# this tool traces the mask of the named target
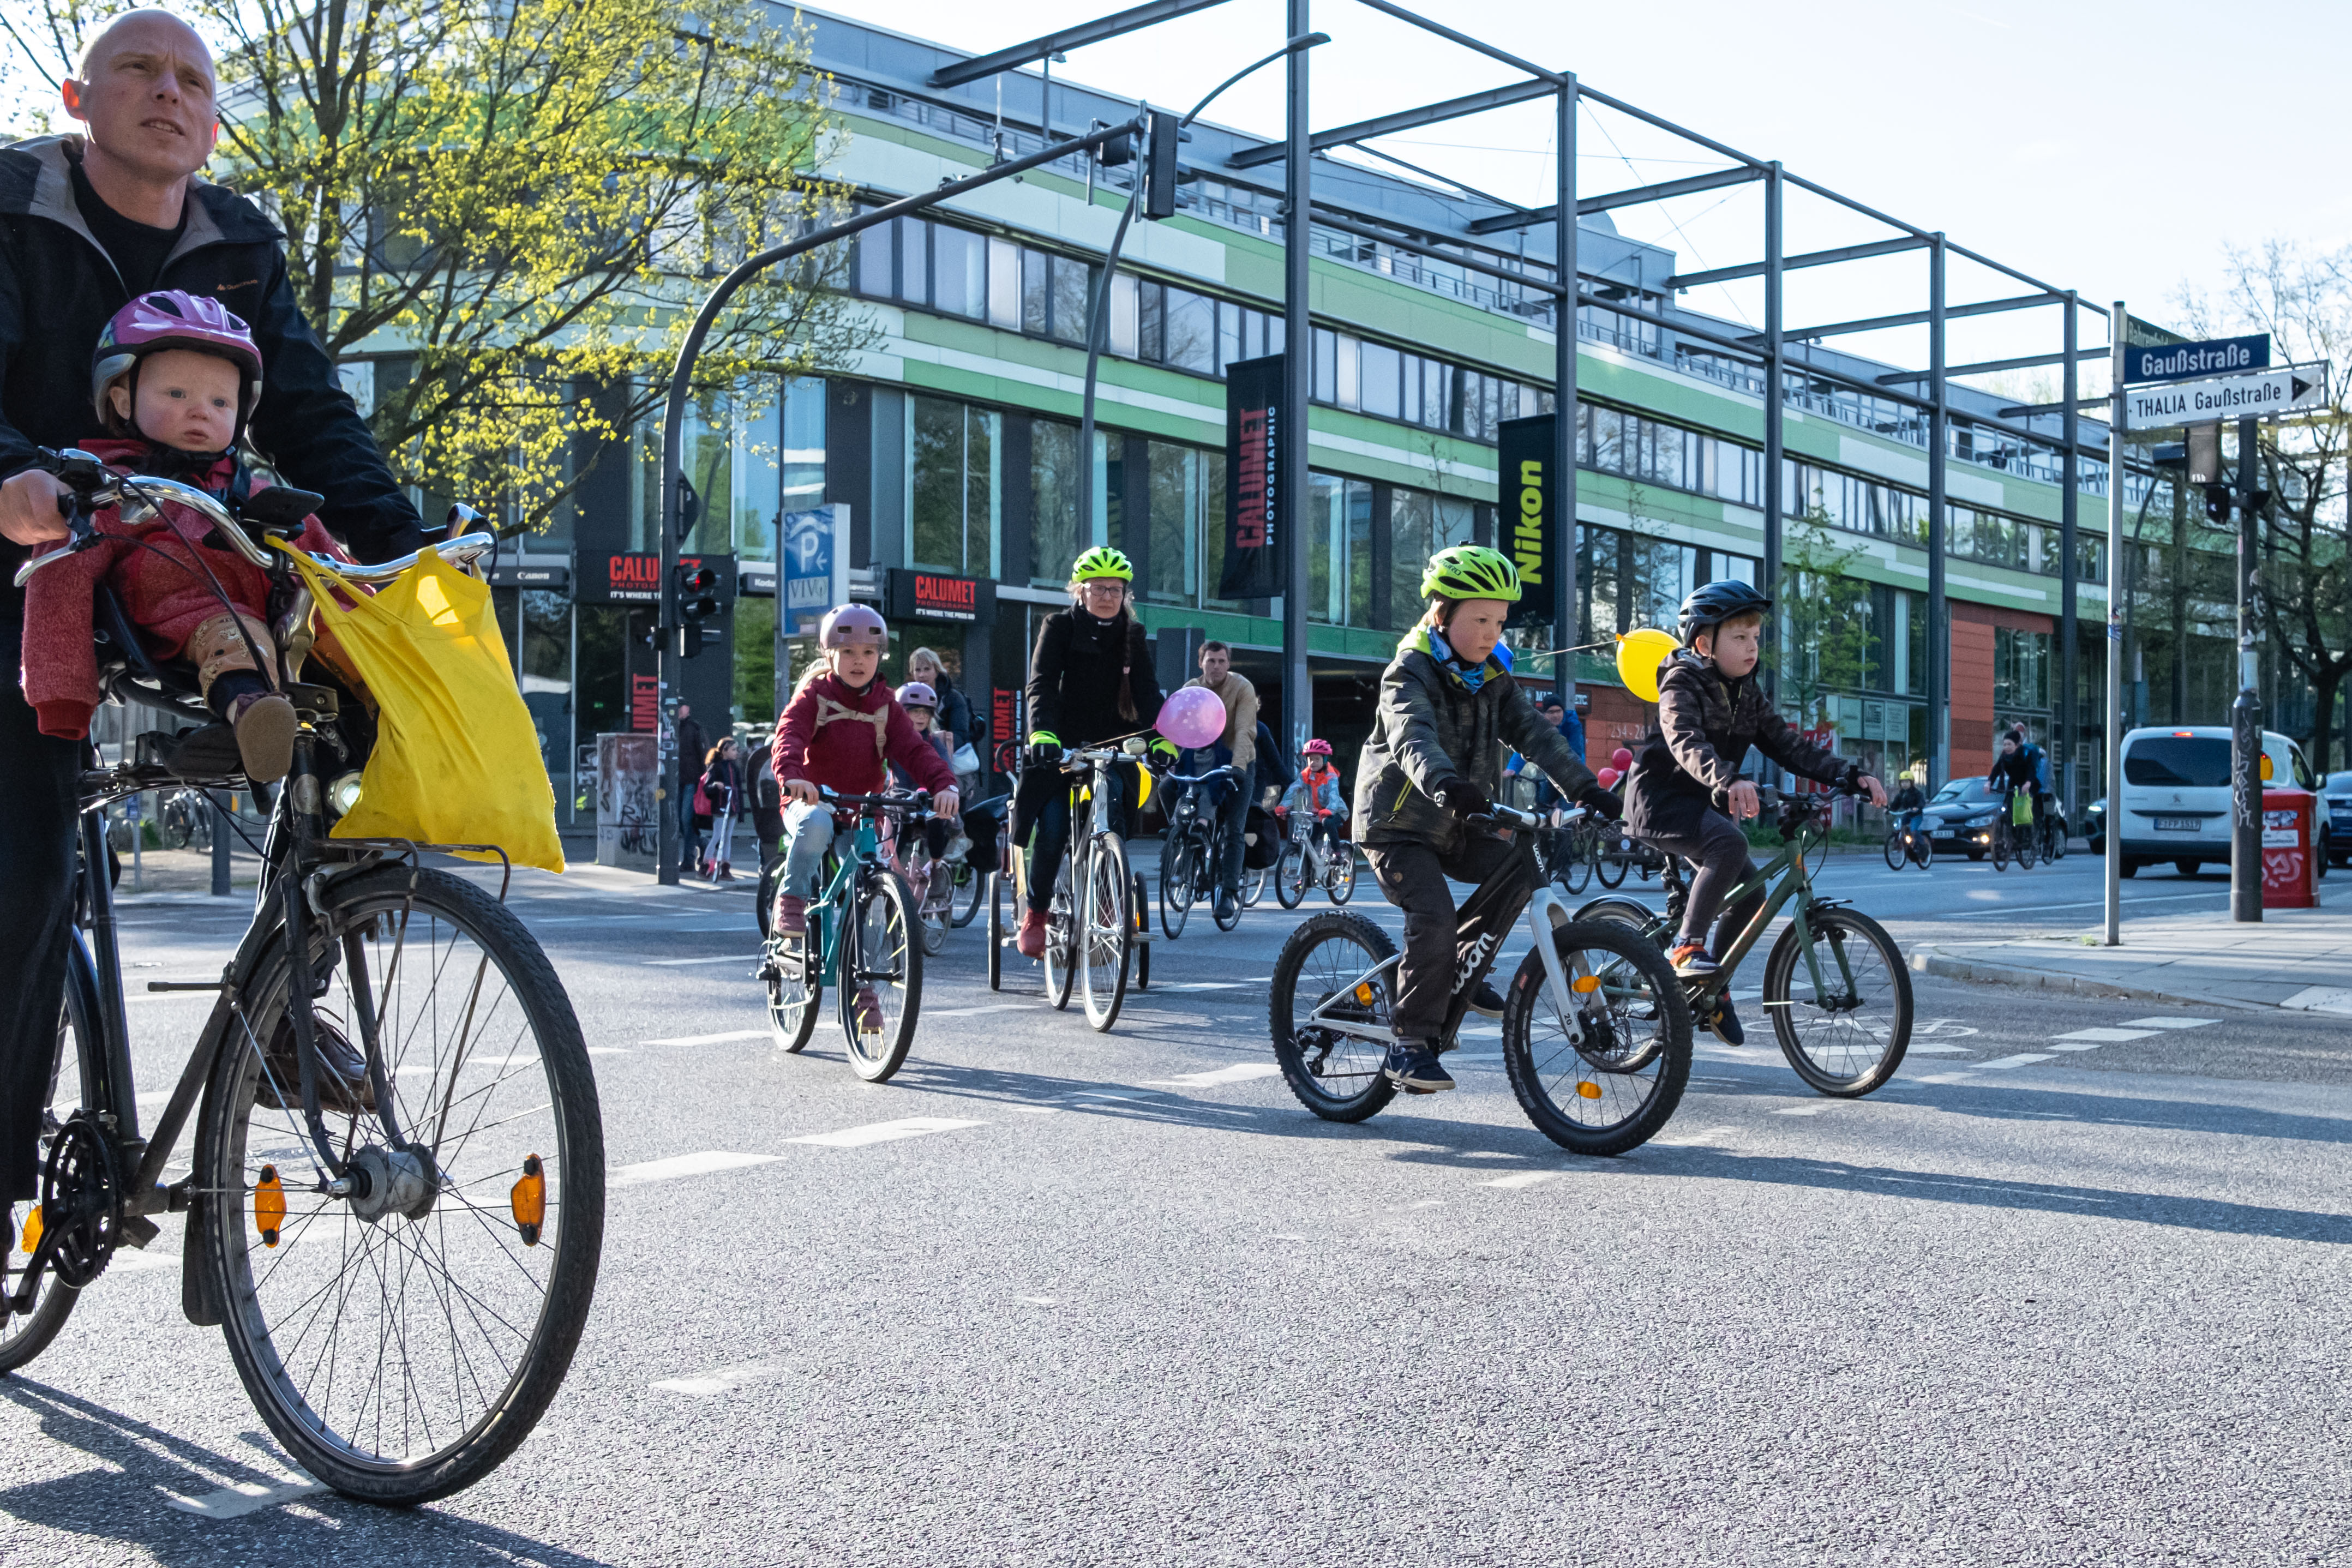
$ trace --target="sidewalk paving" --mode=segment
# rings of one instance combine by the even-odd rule
[[[2096,933],[2042,933],[1977,942],[1948,941],[1923,945],[1911,957],[1914,969],[1947,977],[2191,1005],[2275,1008],[2352,1015],[2352,907],[2265,911],[2262,924],[2241,924],[2208,913],[2126,918],[2119,947],[2099,946]]]

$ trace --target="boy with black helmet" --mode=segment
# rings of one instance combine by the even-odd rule
[[[1402,640],[1382,679],[1372,732],[1361,753],[1354,802],[1354,830],[1383,894],[1404,913],[1403,948],[1391,1014],[1392,1042],[1383,1071],[1407,1092],[1427,1092],[1454,1088],[1434,1051],[1453,992],[1458,916],[1466,923],[1500,901],[1526,902],[1532,883],[1512,871],[1511,846],[1475,821],[1489,815],[1506,752],[1516,747],[1573,799],[1613,818],[1619,805],[1576,758],[1558,730],[1544,722],[1496,650],[1505,620],[1522,592],[1517,570],[1507,556],[1474,545],[1450,548],[1431,558],[1421,585],[1428,613]],[[1471,1006],[1488,1016],[1500,1016],[1500,998],[1484,985]],[[1447,879],[1480,884],[1458,915]]]
[[[1751,746],[1801,777],[1862,789],[1881,807],[1886,800],[1880,781],[1805,738],[1775,712],[1752,675],[1760,658],[1760,632],[1772,600],[1749,583],[1727,580],[1706,584],[1685,599],[1677,629],[1684,646],[1661,663],[1658,726],[1638,752],[1626,788],[1626,821],[1632,833],[1696,865],[1673,958],[1677,974],[1698,977],[1717,972],[1707,937],[1726,894],[1755,872],[1745,834],[1733,819],[1753,818],[1759,805],[1756,786],[1738,769]],[[1718,945],[1733,940],[1763,901],[1761,891],[1723,913]],[[1745,1033],[1727,998],[1706,1024],[1727,1044],[1743,1044]]]

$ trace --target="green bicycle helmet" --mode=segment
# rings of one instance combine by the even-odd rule
[[[1134,576],[1130,559],[1120,550],[1107,547],[1096,547],[1081,554],[1073,564],[1069,580],[1074,584],[1090,580],[1113,579],[1131,583]]]
[[[1456,600],[1488,599],[1515,603],[1521,600],[1521,585],[1518,571],[1508,557],[1490,548],[1475,545],[1449,547],[1430,558],[1419,589],[1423,599],[1434,597]]]

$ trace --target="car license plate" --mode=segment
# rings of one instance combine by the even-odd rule
[[[2180,817],[2158,817],[2155,821],[2155,828],[2160,831],[2198,831],[2200,828],[2200,819]]]

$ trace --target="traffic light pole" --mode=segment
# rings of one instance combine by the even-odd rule
[[[683,420],[696,363],[719,315],[735,293],[752,277],[793,257],[1079,152],[1091,151],[1118,137],[1140,136],[1146,127],[1140,119],[1049,144],[1033,154],[998,163],[981,172],[854,216],[751,256],[732,269],[706,298],[680,348],[672,371],[664,418],[660,483],[660,616],[656,631],[659,699],[665,704],[677,690],[681,661],[677,584],[683,465]],[[673,885],[679,880],[680,833],[677,801],[664,795],[660,801],[656,875],[661,884]],[[672,747],[666,746],[660,788],[666,791],[676,779]]]
[[[2239,470],[2235,499],[2239,516],[2236,546],[2236,593],[2239,690],[2231,707],[2232,821],[2231,872],[2231,916],[2234,923],[2260,923],[2263,919],[2262,831],[2263,809],[2261,768],[2263,711],[2258,686],[2259,664],[2254,628],[2256,543],[2262,508],[2258,496],[2258,420],[2249,417],[2238,421]]]
[[[1275,483],[1286,534],[1278,540],[1283,588],[1282,697],[1286,755],[1296,757],[1314,734],[1312,682],[1307,646],[1307,591],[1311,579],[1307,520],[1311,494],[1309,476],[1309,416],[1314,350],[1310,308],[1311,204],[1311,134],[1308,121],[1310,53],[1301,50],[1290,54],[1287,64],[1284,287],[1286,329],[1284,378],[1278,413]],[[1310,0],[1287,0],[1288,33],[1295,38],[1311,34]]]
[[[2110,391],[2107,488],[2106,618],[2104,670],[2104,785],[2107,809],[2104,835],[2103,901],[2105,946],[2120,946],[2120,842],[2124,821],[2120,775],[2122,727],[2120,707],[2124,618],[2125,410],[2125,354],[2127,318],[2124,302],[2114,303],[2110,319]]]

